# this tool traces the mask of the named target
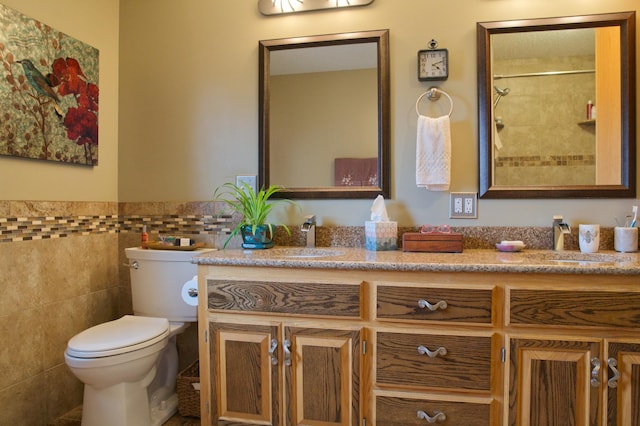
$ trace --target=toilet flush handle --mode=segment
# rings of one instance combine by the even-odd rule
[[[134,262],[127,263],[123,263],[123,266],[128,267],[133,269],[137,269],[139,268],[139,264],[138,261],[132,261]]]

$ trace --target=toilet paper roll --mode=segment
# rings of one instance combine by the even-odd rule
[[[185,283],[182,288],[181,293],[182,300],[189,305],[194,306],[198,306],[198,288],[197,275],[190,280]]]

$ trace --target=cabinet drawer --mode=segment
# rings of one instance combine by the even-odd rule
[[[408,386],[422,388],[449,388],[479,390],[489,390],[491,378],[491,337],[461,336],[378,332],[376,346],[376,380],[378,385]],[[424,349],[434,352],[441,352],[430,357]]]
[[[586,326],[623,327],[640,327],[640,293],[632,292],[584,291],[566,291],[518,289],[508,289],[509,311],[507,315],[511,324]]]
[[[475,289],[412,287],[377,285],[377,317],[381,319],[428,320],[450,321],[454,322],[492,324],[492,311],[493,289]],[[430,310],[425,301],[434,306]],[[446,302],[446,307],[441,303]]]
[[[479,403],[447,401],[413,398],[378,396],[376,400],[376,423],[385,426],[399,426],[422,425],[433,423],[440,425],[469,425],[478,426],[491,425],[491,405]],[[421,412],[438,419],[432,422],[418,416],[419,412]],[[439,417],[437,413],[442,413]]]
[[[308,315],[359,317],[361,312],[360,303],[360,283],[348,282],[334,283],[302,282],[283,282],[220,280],[207,278],[208,308],[212,309],[251,312],[263,312]]]

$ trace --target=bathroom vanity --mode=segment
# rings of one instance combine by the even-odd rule
[[[519,253],[500,253],[489,250],[469,250],[455,254],[376,252],[346,248],[280,248],[258,251],[218,251],[199,257],[199,309],[202,424],[223,425],[417,425],[433,423],[454,425],[597,424],[638,425],[640,417],[640,255],[609,252],[586,256],[576,252],[526,251]]]

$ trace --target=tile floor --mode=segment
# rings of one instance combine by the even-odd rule
[[[81,426],[82,406],[79,406],[48,425],[49,426]],[[193,417],[183,417],[176,413],[164,426],[200,426],[200,419]]]

